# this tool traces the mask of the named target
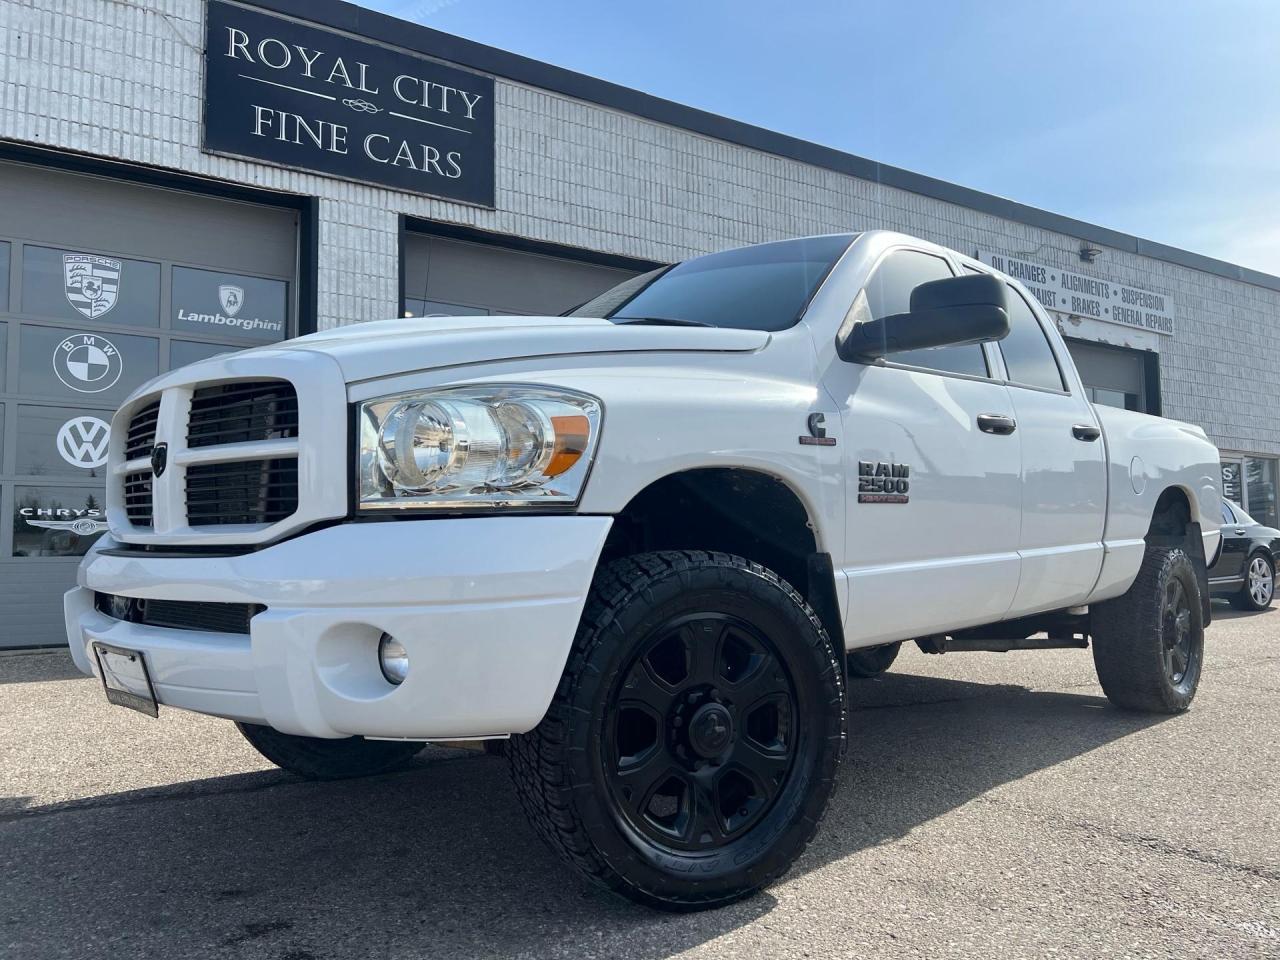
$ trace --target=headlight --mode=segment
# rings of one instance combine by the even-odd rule
[[[426,507],[431,508],[459,508],[573,504],[579,499],[598,438],[602,408],[595,398],[571,391],[536,386],[504,385],[440,389],[379,399],[358,405],[360,440],[358,470],[359,506],[363,509]]]

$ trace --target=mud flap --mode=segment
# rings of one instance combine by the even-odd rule
[[[1212,607],[1207,574],[1207,562],[1204,552],[1204,543],[1200,523],[1187,523],[1184,548],[1193,561],[1200,593],[1203,626],[1208,627],[1212,620]]]

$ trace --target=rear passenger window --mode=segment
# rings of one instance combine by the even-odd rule
[[[899,250],[888,255],[875,270],[865,288],[869,312],[875,319],[909,311],[911,291],[920,284],[953,276],[946,259],[917,251]],[[984,354],[980,345],[972,344],[896,353],[886,356],[886,361],[948,372],[984,377],[989,375]]]
[[[1008,300],[1010,327],[1010,334],[998,343],[1003,356],[1010,382],[1064,391],[1065,384],[1047,337],[1031,308],[1016,289],[1008,287]]]

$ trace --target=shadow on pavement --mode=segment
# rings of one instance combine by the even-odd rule
[[[1274,616],[1280,608],[1273,606],[1261,611],[1252,611],[1235,609],[1228,601],[1213,597],[1212,606],[1212,613],[1213,621],[1242,619]],[[1212,623],[1208,629],[1212,630]]]
[[[586,888],[544,848],[524,821],[501,759],[428,749],[413,770],[372,780],[325,784],[300,783],[278,772],[244,774],[33,808],[0,816],[0,946],[23,958],[57,955],[197,956],[226,954],[307,960],[321,957],[410,955],[483,957],[513,955],[668,957],[738,928],[770,912],[775,902],[768,893],[717,912],[678,916],[650,912]],[[1032,692],[1018,687],[892,674],[852,685],[851,748],[827,821],[795,871],[803,872],[895,838],[1001,785],[1103,746],[1156,721],[1111,710],[1099,696]]]

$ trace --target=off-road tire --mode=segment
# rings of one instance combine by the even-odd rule
[[[685,911],[717,907],[748,896],[782,876],[814,836],[830,796],[845,746],[846,712],[842,672],[832,644],[816,613],[791,586],[765,567],[736,556],[698,551],[665,551],[637,555],[610,563],[597,572],[562,679],[545,718],[531,733],[511,737],[507,752],[519,798],[534,828],[555,852],[592,882],[642,904],[668,910]],[[662,846],[631,825],[616,795],[606,744],[623,711],[614,708],[639,656],[676,619],[703,615],[734,618],[767,636],[780,671],[769,670],[795,691],[794,757],[769,806],[740,835],[711,850],[691,851]],[[718,665],[721,653],[712,651],[712,662]]]
[[[1262,611],[1270,607],[1274,597],[1276,570],[1274,561],[1265,553],[1260,550],[1255,550],[1246,560],[1244,566],[1245,580],[1239,592],[1227,599],[1235,609],[1254,612]],[[1250,584],[1250,578],[1252,567],[1258,561],[1265,563],[1270,571],[1272,590],[1265,603],[1259,603],[1252,595]]]
[[[1203,666],[1203,621],[1201,599],[1195,568],[1189,555],[1182,549],[1148,546],[1137,579],[1123,596],[1095,605],[1091,612],[1092,649],[1098,678],[1108,699],[1117,706],[1136,711],[1173,714],[1188,709],[1196,693]],[[1180,681],[1165,663],[1170,641],[1178,635],[1165,608],[1176,580],[1187,598],[1188,653],[1186,667]]]
[[[847,674],[850,678],[869,679],[877,677],[888,671],[900,652],[901,642],[850,651],[846,656],[846,666]]]
[[[236,722],[236,726],[249,743],[264,757],[280,768],[308,780],[336,780],[369,776],[389,772],[405,766],[426,745],[420,742],[367,740],[363,738],[328,739],[284,734],[268,726]]]

